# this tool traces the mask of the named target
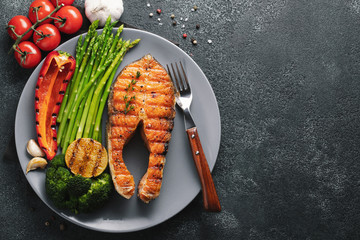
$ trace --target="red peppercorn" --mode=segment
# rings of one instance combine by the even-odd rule
[[[183,35],[183,38],[187,38],[187,34],[185,32]]]
[[[161,13],[162,10],[161,9],[157,9],[156,11],[158,14],[162,14]]]

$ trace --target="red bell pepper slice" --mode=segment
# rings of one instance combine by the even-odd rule
[[[68,84],[74,72],[75,66],[75,59],[70,54],[60,51],[52,51],[47,56],[41,68],[36,86],[35,93],[36,128],[39,145],[45,153],[48,160],[51,160],[56,155],[57,149],[56,119]]]

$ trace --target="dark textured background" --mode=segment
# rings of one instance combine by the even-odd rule
[[[173,218],[153,228],[129,234],[107,234],[84,229],[63,220],[50,210],[36,195],[27,182],[16,159],[1,159],[0,164],[0,239],[180,239],[360,239],[360,165],[359,161],[360,129],[359,113],[360,99],[360,23],[360,0],[236,0],[232,1],[168,0],[124,0],[125,10],[122,20],[159,35],[179,42],[182,49],[192,55],[209,79],[218,100],[222,121],[222,140],[219,155],[213,174],[223,209],[221,213],[207,213],[202,208],[201,194],[187,207]],[[0,157],[4,154],[13,133],[16,107],[22,90],[31,72],[20,68],[12,57],[6,54],[12,43],[5,30],[0,28],[0,70],[1,76],[0,99]],[[16,14],[26,14],[30,0],[5,0],[0,2],[0,21],[3,26]],[[180,26],[172,27],[170,13],[189,19],[184,30]],[[153,19],[148,17],[149,12],[155,12],[155,8],[162,8],[162,26],[158,25],[156,12]],[[190,42],[190,37],[197,38],[199,45],[193,46]],[[66,231],[59,231],[59,223],[66,223]],[[184,40],[180,36],[184,31],[188,33],[188,39]],[[195,3],[199,8],[197,12],[190,11]],[[45,221],[51,221],[49,228],[44,225]],[[197,23],[201,25],[199,30],[194,29]],[[207,43],[208,38],[214,41],[212,45]],[[151,8],[146,7],[147,2],[151,2]]]

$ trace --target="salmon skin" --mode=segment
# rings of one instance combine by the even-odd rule
[[[107,141],[109,156],[109,164],[113,182],[116,190],[120,195],[128,199],[135,193],[135,186],[134,179],[124,163],[123,156],[123,147],[130,139],[139,125],[142,137],[150,153],[149,158],[148,168],[141,180],[138,187],[138,195],[140,199],[146,203],[159,196],[162,183],[163,171],[165,163],[165,159],[174,123],[175,111],[175,102],[174,87],[170,78],[166,70],[150,55],[145,55],[143,58],[130,64],[123,69],[113,84],[108,102],[108,110],[109,120],[107,126]]]

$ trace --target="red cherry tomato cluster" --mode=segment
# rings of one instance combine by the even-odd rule
[[[17,43],[14,54],[15,58],[20,65],[25,68],[33,68],[41,61],[41,53],[40,49],[44,51],[50,51],[56,48],[60,44],[61,38],[60,32],[67,34],[72,34],[77,32],[81,28],[83,21],[82,15],[77,8],[70,5],[75,1],[73,0],[34,0],[29,7],[28,17],[20,15],[14,17],[9,21],[7,30],[10,37],[16,41],[21,36],[27,31],[31,29],[26,35],[19,39],[20,43],[16,42]],[[53,12],[57,6],[62,4],[63,5],[57,12],[53,13],[49,19],[42,20]],[[32,36],[33,42],[29,41]],[[37,23],[36,28],[33,27]]]

